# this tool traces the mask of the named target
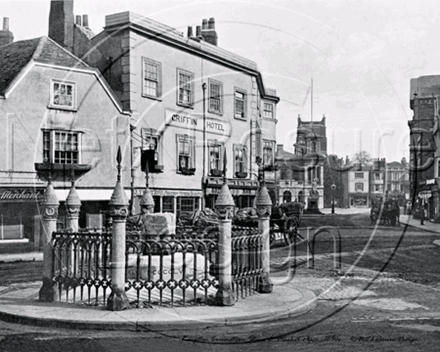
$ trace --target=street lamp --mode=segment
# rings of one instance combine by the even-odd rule
[[[335,202],[334,195],[336,188],[337,188],[335,184],[333,184],[331,185],[332,195],[332,209],[331,213],[334,214],[334,204]]]

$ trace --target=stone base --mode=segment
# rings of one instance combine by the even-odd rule
[[[263,273],[261,277],[259,278],[258,287],[258,292],[261,293],[271,293],[273,290],[273,284],[270,279],[269,275],[267,273]]]
[[[46,302],[53,302],[59,300],[59,292],[57,288],[57,286],[53,281],[52,279],[46,278],[43,277],[43,284],[39,292],[39,301]]]
[[[230,288],[218,289],[214,299],[209,302],[209,304],[217,306],[232,306],[234,305],[236,301],[235,296],[233,292],[231,286]]]
[[[113,311],[119,311],[127,309],[129,306],[129,301],[126,295],[125,291],[118,290],[114,290],[110,295],[107,301],[107,309]]]

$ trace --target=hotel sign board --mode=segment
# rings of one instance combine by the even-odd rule
[[[185,129],[192,131],[203,131],[203,117],[199,116],[191,115],[184,113],[177,112],[170,110],[166,110],[166,125],[180,128]],[[231,124],[227,121],[210,118],[205,118],[205,132],[211,134],[215,134],[227,137],[231,136]]]

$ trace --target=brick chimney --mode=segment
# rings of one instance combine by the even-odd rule
[[[74,25],[73,0],[52,0],[51,3],[49,19],[49,37],[66,49],[71,52],[73,51]]]
[[[0,31],[0,46],[1,46],[12,43],[13,41],[13,36],[12,32],[9,31],[9,18],[5,18],[7,17],[3,18],[3,30]]]
[[[216,46],[218,45],[218,38],[217,34],[215,30],[215,19],[210,17],[209,21],[205,19],[204,18],[202,22],[201,35],[203,38],[203,40],[207,42]]]

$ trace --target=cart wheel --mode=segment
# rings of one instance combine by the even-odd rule
[[[286,230],[285,228],[284,234],[284,238],[287,245],[289,245],[293,243],[294,242],[297,235],[297,227],[294,221],[293,220],[289,220],[287,223]]]

